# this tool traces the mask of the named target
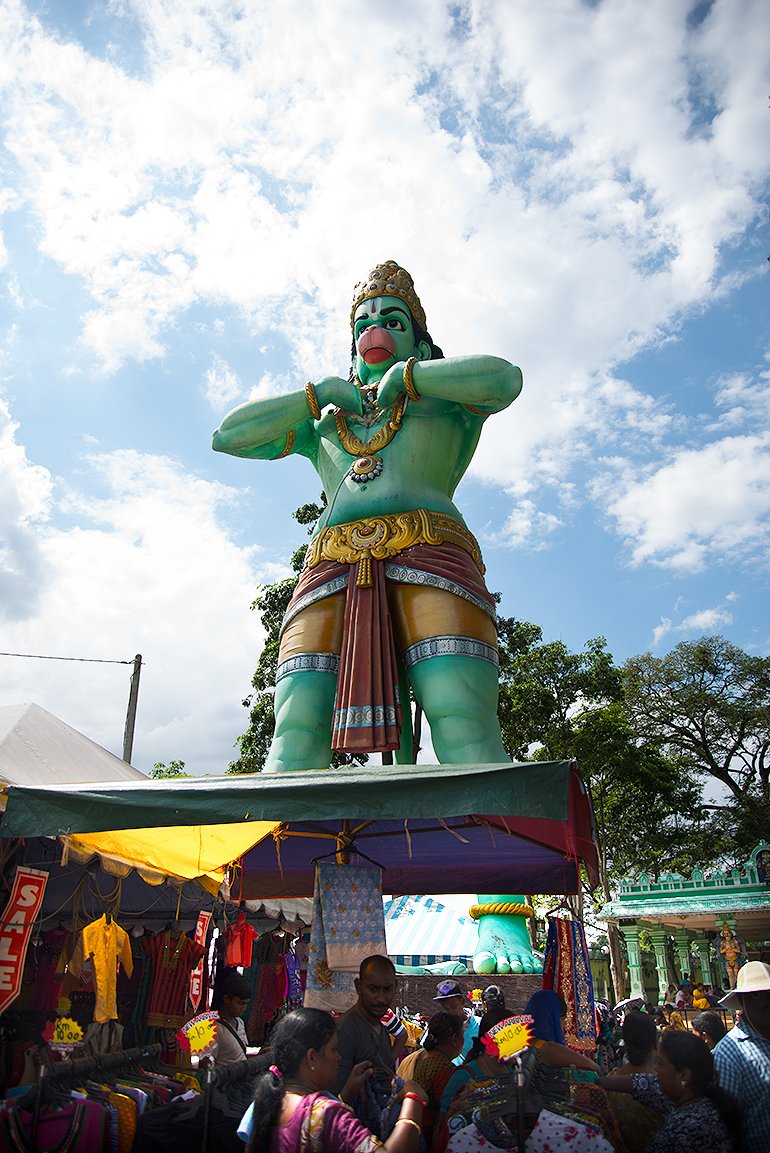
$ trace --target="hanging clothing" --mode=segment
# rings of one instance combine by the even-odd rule
[[[99,1153],[108,1147],[107,1115],[99,1104],[86,1100],[79,1100],[62,1109],[39,1114],[33,1147],[30,1143],[33,1124],[33,1114],[24,1110],[13,1108],[0,1112],[0,1149],[25,1153],[31,1148],[42,1150],[54,1150],[58,1153]]]
[[[156,936],[145,938],[139,942],[139,950],[151,960],[152,982],[147,1015],[147,1025],[160,1028],[179,1029],[189,1017],[187,1010],[191,971],[204,955],[205,949],[182,933],[175,939],[170,929]]]
[[[129,936],[114,920],[104,915],[83,929],[69,966],[76,977],[82,972],[84,962],[90,959],[96,988],[96,1000],[94,1010],[94,1018],[98,1023],[116,1019],[118,1015],[116,997],[118,965],[122,965],[129,977],[134,969]]]
[[[355,1001],[354,981],[364,957],[376,954],[387,955],[382,897],[382,870],[378,867],[321,863],[316,866],[313,915],[305,1006],[345,1013]]]
[[[234,924],[228,927],[226,934],[226,965],[247,968],[251,966],[253,944],[260,934],[247,922],[245,913],[240,911]]]
[[[582,923],[573,919],[549,917],[543,974],[543,989],[552,990],[562,996],[567,1006],[567,1014],[563,1025],[564,1041],[571,1048],[586,1053],[594,1052],[597,1044],[594,994],[587,942]]]

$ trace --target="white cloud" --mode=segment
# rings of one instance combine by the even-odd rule
[[[133,75],[51,35],[17,3],[4,42],[12,88],[8,145],[24,175],[26,197],[40,221],[43,250],[84,283],[96,306],[83,321],[84,342],[110,373],[126,360],[162,356],[165,330],[197,300],[227,302],[244,311],[256,331],[271,323],[288,335],[300,365],[310,351],[325,372],[340,365],[338,318],[349,296],[350,278],[387,253],[410,261],[436,318],[463,311],[465,340],[537,366],[541,399],[554,406],[576,367],[603,374],[614,358],[659,337],[681,309],[705,300],[715,288],[719,246],[751,220],[768,159],[751,78],[762,74],[762,55],[750,28],[762,25],[758,0],[717,1],[702,29],[687,35],[685,5],[623,2],[592,8],[576,0],[560,5],[557,18],[549,8],[480,2],[468,10],[468,25],[438,2],[399,11],[399,19],[348,4],[307,6],[287,0],[233,16],[229,4],[213,2],[191,14],[187,3],[135,4],[144,34],[144,71]],[[713,124],[696,130],[692,120],[694,91],[717,111]],[[529,429],[525,451],[553,438],[551,421]],[[575,433],[601,409],[591,405],[571,409]],[[750,149],[735,148],[729,126]]]
[[[15,465],[3,472],[9,484],[23,479],[29,515],[25,520],[19,501],[10,535],[26,532],[26,549],[36,557],[36,564],[16,562],[37,602],[35,615],[17,613],[3,628],[6,651],[130,661],[138,651],[143,657],[134,763],[148,771],[156,760],[184,759],[193,770],[224,771],[222,756],[245,726],[246,713],[239,705],[248,688],[262,642],[260,620],[248,609],[260,571],[255,548],[237,548],[221,524],[222,515],[238,501],[234,491],[190,474],[169,458],[128,451],[88,456],[83,460],[82,488],[68,488],[57,502],[56,515],[72,528],[39,523],[52,498],[46,472],[28,464],[18,449]],[[120,754],[130,671],[117,666],[4,659],[0,664],[0,696],[8,702],[33,699]],[[87,495],[85,486],[96,483],[103,496]]]
[[[711,428],[727,428],[738,429],[748,426],[754,427],[767,425],[770,420],[770,370],[759,371],[754,379],[746,373],[734,373],[720,379],[717,383],[715,394],[715,403],[721,411],[718,421]]]
[[[212,358],[212,364],[205,374],[204,394],[208,402],[215,411],[220,412],[242,395],[242,385],[238,376],[222,357],[215,354]]]
[[[753,555],[766,565],[770,518],[770,433],[755,436],[727,437],[698,449],[685,449],[674,452],[668,462],[650,469],[649,475],[638,481],[631,479],[608,505],[608,513],[629,543],[634,563],[648,562],[682,571],[697,571],[705,565],[706,558],[733,563]]]
[[[738,598],[735,593],[730,592],[724,598],[723,603],[691,612],[676,623],[669,617],[662,617],[659,624],[653,631],[653,644],[656,648],[663,638],[673,633],[696,635],[711,634],[727,628],[734,622],[733,612],[726,606],[735,604]],[[674,612],[683,606],[680,598],[674,606]]]
[[[711,633],[732,623],[733,619],[733,614],[721,607],[712,607],[695,612],[686,617],[677,627],[678,631],[685,631],[703,633]]]
[[[13,421],[7,402],[0,395],[0,545],[0,614],[8,621],[23,619],[36,610],[43,585],[48,575],[46,558],[40,545],[39,532],[49,517],[53,491],[52,480],[49,471],[29,461],[25,449],[16,440],[18,425]]]
[[[532,500],[525,499],[518,501],[506,520],[502,531],[491,538],[512,548],[525,547],[536,549],[545,547],[548,537],[560,527],[562,523],[554,514],[539,510]]]

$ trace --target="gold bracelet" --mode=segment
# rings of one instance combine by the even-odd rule
[[[286,435],[286,440],[285,445],[281,453],[273,459],[280,459],[289,455],[293,450],[296,437],[296,433],[294,429],[291,429]]]
[[[422,1128],[418,1122],[411,1118],[399,1117],[394,1124],[403,1123],[409,1124],[415,1127],[418,1131],[422,1132]]]
[[[409,398],[414,401],[419,401],[421,397],[413,382],[413,370],[414,366],[417,362],[417,358],[413,356],[406,361],[403,372],[403,382],[404,390]]]
[[[320,420],[321,416],[321,410],[313,383],[309,380],[304,387],[305,394],[310,412],[314,419]]]

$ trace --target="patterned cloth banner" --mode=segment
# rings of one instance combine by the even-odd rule
[[[342,865],[323,863],[316,866],[313,916],[309,954],[307,984],[304,1001],[305,1006],[343,1012],[352,1006],[356,998],[354,980],[362,960],[373,954],[386,954],[381,871],[378,867]]]
[[[206,959],[205,953],[190,974],[189,997],[194,1013],[197,1013],[202,995],[204,966]],[[211,912],[201,911],[198,916],[194,937],[194,941],[202,946],[205,946],[208,929],[211,918]]]
[[[0,1014],[16,999],[20,990],[26,954],[35,919],[41,907],[49,872],[18,866],[9,900],[0,920]]]
[[[563,997],[567,1005],[567,1014],[563,1027],[566,1042],[570,1047],[580,1051],[590,1051],[596,1049],[596,1038],[593,985],[587,943],[582,923],[573,919],[549,917],[549,923],[543,971],[543,988],[552,989]]]

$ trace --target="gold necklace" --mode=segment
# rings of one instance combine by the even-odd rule
[[[389,444],[400,430],[407,402],[406,394],[401,393],[393,406],[390,418],[367,442],[363,442],[348,426],[345,416],[341,410],[335,410],[335,420],[338,437],[341,445],[348,454],[356,458],[348,474],[353,481],[360,483],[375,479],[382,471],[384,462],[375,454]]]

